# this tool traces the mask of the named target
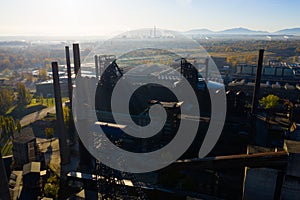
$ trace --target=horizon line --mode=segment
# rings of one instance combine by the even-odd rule
[[[137,28],[139,29],[135,29],[124,31],[113,31],[116,33],[100,34],[94,34],[90,35],[82,34],[75,35],[67,34],[59,34],[51,35],[36,33],[38,34],[19,34],[21,33],[14,34],[0,33],[0,37],[98,37],[107,38],[113,36],[117,36],[123,33],[124,33],[136,30],[145,29],[152,29],[150,28]],[[295,29],[299,28],[300,30],[300,25],[298,26],[285,28],[279,29],[275,31],[268,31],[260,29],[253,29],[241,26],[234,27],[225,29],[214,30],[205,27],[193,28],[183,30],[165,29],[160,29],[163,30],[167,30],[174,31],[180,33],[184,33],[195,30],[204,30],[211,31],[213,35],[215,33],[217,34],[224,31],[235,29],[245,29],[251,31],[259,32],[263,32],[271,34],[284,30]],[[160,28],[155,27],[159,30]]]

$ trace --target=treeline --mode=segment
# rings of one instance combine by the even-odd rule
[[[25,107],[27,105],[31,102],[32,97],[29,90],[25,87],[24,83],[19,83],[16,89],[16,92],[12,91],[10,87],[10,89],[4,88],[0,88],[0,115],[5,115],[10,108],[14,105],[21,107]]]
[[[300,54],[300,40],[270,40],[272,41],[264,40],[225,40],[223,41],[219,40],[214,41],[201,41],[198,43],[202,44],[206,51],[214,56],[218,57],[222,57],[226,58],[226,62],[234,67],[238,64],[256,64],[258,54],[258,50],[262,48],[266,50],[264,59],[266,63],[270,60],[274,60],[286,62],[300,62],[299,58]]]
[[[201,43],[206,50],[206,51],[211,52],[243,52],[256,51],[261,48],[263,48],[268,51],[273,53],[277,53],[281,55],[282,56],[293,56],[300,53],[300,40],[228,40],[220,41],[222,40],[217,40],[215,41],[199,41],[200,45]]]
[[[3,69],[17,70],[15,69],[38,68],[42,67],[45,68],[50,68],[51,64],[51,61],[56,60],[60,62],[60,63],[64,63],[65,61],[63,47],[62,50],[58,49],[52,49],[32,47],[1,47],[0,50],[0,71],[5,70]]]
[[[58,61],[59,64],[65,64],[65,48],[64,48],[66,44],[54,45],[40,45],[36,46],[27,44],[29,45],[23,46],[0,46],[0,72],[5,69],[15,70],[18,69],[39,68],[43,68],[50,69],[52,61]],[[95,44],[81,44],[81,50],[80,55],[81,53],[82,58],[89,54],[91,50]],[[72,48],[70,51],[71,63],[73,57],[72,52]]]

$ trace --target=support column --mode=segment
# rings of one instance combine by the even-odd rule
[[[2,155],[0,150],[0,178],[1,176],[0,181],[0,199],[6,200],[10,199],[10,194],[8,184],[7,176],[3,160]]]

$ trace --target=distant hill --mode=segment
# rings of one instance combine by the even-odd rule
[[[273,34],[282,35],[300,35],[300,28],[291,28],[289,29],[283,29],[273,33]]]
[[[242,35],[251,35],[264,34],[268,34],[268,32],[264,31],[258,31],[252,30],[245,28],[239,27],[241,28],[237,28],[227,29],[222,31],[216,32],[219,34],[227,34]]]
[[[184,32],[183,33],[183,34],[190,35],[211,35],[218,34],[223,35],[221,34],[234,35],[262,35],[269,34],[268,32],[264,31],[258,31],[252,30],[245,28],[239,27],[241,28],[234,28],[228,29],[221,31],[212,31],[208,29],[194,29]]]
[[[210,34],[214,34],[215,32],[208,29],[194,29],[184,32],[184,34],[191,35],[195,35]]]

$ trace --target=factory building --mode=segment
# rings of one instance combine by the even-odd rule
[[[13,140],[13,152],[14,162],[14,166],[16,169],[20,169],[22,168],[24,164],[38,160],[37,159],[37,146],[36,139],[34,136],[28,135],[20,135]]]
[[[44,95],[43,96],[43,97],[47,97],[49,98],[54,97],[54,91],[53,84],[53,80],[47,80],[49,81],[45,81],[38,83],[36,83],[36,96]],[[61,88],[61,91],[62,97],[68,97],[68,85],[67,81],[63,80],[61,80],[60,84]]]

